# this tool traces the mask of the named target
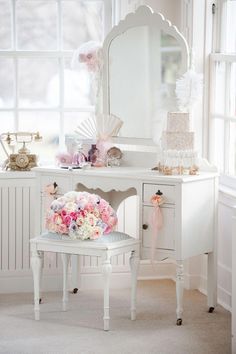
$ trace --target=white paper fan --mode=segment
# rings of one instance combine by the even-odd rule
[[[123,121],[119,118],[113,115],[105,114],[99,114],[96,116],[87,118],[80,124],[75,132],[79,135],[80,138],[93,139],[104,139],[109,138],[107,137],[117,136],[120,129],[123,123]]]

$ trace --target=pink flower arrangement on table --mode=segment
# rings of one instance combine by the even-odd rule
[[[46,216],[46,228],[51,232],[68,235],[69,239],[79,239],[83,240],[88,239],[96,239],[105,234],[107,234],[114,230],[117,223],[117,217],[115,212],[109,204],[109,203],[97,195],[84,192],[69,192],[53,201],[49,210]]]

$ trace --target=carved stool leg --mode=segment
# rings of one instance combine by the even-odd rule
[[[63,311],[66,311],[68,307],[68,298],[69,300],[68,293],[68,268],[69,264],[70,256],[69,254],[61,254],[61,256],[63,267],[63,296],[62,305]]]
[[[72,276],[72,289],[73,294],[76,294],[78,291],[80,287],[81,278],[80,273],[79,264],[80,266],[80,256],[78,255],[72,255],[71,258]]]
[[[183,263],[182,261],[177,261],[176,270],[176,291],[177,307],[176,312],[177,316],[177,320],[176,324],[179,325],[183,324],[182,323],[183,305],[183,298],[184,282]]]
[[[131,320],[135,320],[136,318],[136,301],[137,283],[137,276],[139,265],[139,258],[136,251],[132,251],[131,254],[130,259],[131,277]]]
[[[104,324],[104,330],[107,331],[109,330],[109,318],[110,320],[109,313],[109,281],[110,275],[112,271],[112,266],[110,262],[110,258],[106,258],[106,259],[102,264],[102,271],[104,279],[104,318],[103,316]]]
[[[31,257],[31,267],[33,272],[34,288],[34,308],[35,320],[39,320],[40,318],[40,305],[39,307],[40,301],[40,284],[42,272],[42,265],[43,261],[42,252],[37,251],[33,251]]]

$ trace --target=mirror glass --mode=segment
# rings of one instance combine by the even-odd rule
[[[135,26],[131,26],[114,37],[110,42],[108,53],[108,92],[109,112],[121,118],[124,122],[119,135],[123,137],[150,138],[155,142],[158,142],[161,135],[163,122],[168,111],[177,109],[175,90],[176,79],[180,77],[186,69],[183,70],[183,45],[176,38],[165,31],[159,24],[152,23]]]

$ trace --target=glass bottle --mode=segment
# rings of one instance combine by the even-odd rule
[[[79,145],[76,152],[73,154],[72,161],[72,165],[76,166],[80,166],[87,161],[85,160],[87,160],[85,155],[82,151],[82,147]]]
[[[99,155],[99,151],[96,146],[96,144],[92,144],[90,150],[88,152],[88,161],[92,163],[90,164],[93,165],[95,164],[97,160]]]

